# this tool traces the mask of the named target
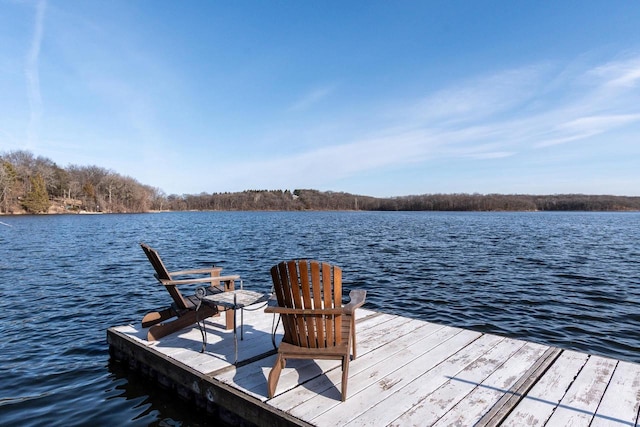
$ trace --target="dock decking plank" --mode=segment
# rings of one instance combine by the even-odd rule
[[[617,361],[597,356],[590,356],[581,370],[573,383],[548,421],[549,425],[567,426],[570,425],[589,425],[593,418],[615,368]]]
[[[482,417],[516,383],[522,373],[527,371],[543,354],[548,347],[531,343],[526,343],[511,354],[505,353],[500,365],[485,379],[477,383],[471,382],[473,389],[448,412],[432,425],[437,426],[444,426],[456,423],[463,425],[475,425]],[[465,382],[465,377],[460,379]]]
[[[555,362],[562,353],[561,349],[553,347],[547,347],[543,354],[532,364],[528,370],[524,371],[516,383],[481,417],[475,425],[475,427],[495,427],[500,425],[504,419],[520,402],[543,375]]]
[[[640,366],[624,361],[619,361],[603,398],[599,405],[592,423],[590,427],[609,426],[613,423],[622,426],[635,426],[638,421],[638,417],[640,409]]]
[[[525,425],[544,425],[564,396],[577,375],[588,359],[588,355],[572,351],[564,350],[556,361],[520,402],[516,408],[503,420],[502,425],[515,427]]]

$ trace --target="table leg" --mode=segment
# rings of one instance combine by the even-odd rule
[[[234,341],[234,346],[235,354],[234,365],[237,365],[238,357],[238,353],[237,332],[237,326],[236,317],[237,319],[236,311],[238,311],[234,309],[233,311],[233,315]],[[234,298],[234,305],[236,304],[235,299],[235,295]]]
[[[224,292],[231,292],[235,290],[235,284],[233,280],[228,281],[224,282]],[[226,314],[226,328],[228,331],[232,319],[231,317],[235,314],[230,312],[232,311],[236,311],[232,308],[231,310],[227,309],[225,314]]]

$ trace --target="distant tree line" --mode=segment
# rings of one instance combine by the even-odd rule
[[[516,195],[490,194],[486,195],[476,194],[426,194],[428,195],[409,196],[378,200],[374,210],[430,211],[635,211],[640,210],[640,197],[601,195],[566,194],[556,195]]]
[[[281,190],[247,190],[242,192],[202,193],[195,195],[165,195],[160,189],[139,183],[134,179],[97,166],[81,166],[71,165],[63,169],[47,158],[37,157],[27,151],[14,151],[0,155],[0,213],[33,213],[102,212],[118,213],[131,212],[146,212],[156,210],[185,211],[191,210],[246,211],[254,210],[287,211],[316,210],[407,211],[635,211],[640,210],[640,197],[570,194],[556,195],[450,194],[430,194],[385,198],[379,198],[332,191],[323,192],[311,189]]]

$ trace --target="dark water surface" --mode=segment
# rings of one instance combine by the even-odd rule
[[[151,268],[137,242],[144,241],[158,249],[169,269],[218,265],[228,273],[242,274],[246,288],[268,291],[270,285],[269,268],[283,259],[309,257],[342,265],[346,290],[364,287],[368,292],[366,308],[529,340],[640,363],[640,213],[513,213],[227,212],[151,214],[0,217],[0,415],[0,425],[211,425],[212,419],[109,360],[106,332],[107,327],[139,322],[147,311],[170,303],[169,295],[153,279]]]

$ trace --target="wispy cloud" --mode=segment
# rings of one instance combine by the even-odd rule
[[[445,88],[433,94],[430,94],[416,104],[411,106],[411,115],[415,115],[424,123],[443,123],[447,125],[458,125],[462,122],[478,121],[512,109],[520,108],[536,96],[539,91],[546,73],[546,66],[530,66],[518,69],[504,70],[491,75],[478,77],[461,82],[452,87]]]
[[[27,135],[28,145],[31,146],[35,143],[38,135],[38,131],[42,114],[42,102],[40,86],[39,69],[39,61],[40,51],[44,30],[44,19],[46,4],[46,0],[41,0],[36,3],[35,23],[33,35],[28,53],[27,53],[25,70],[27,85],[27,93],[30,110],[30,114],[27,131]]]
[[[636,57],[632,57],[627,59],[608,63],[595,68],[590,74],[603,79],[604,84],[609,87],[632,87],[637,86],[640,82],[640,58]]]
[[[534,145],[537,147],[547,147],[587,138],[609,131],[622,126],[636,122],[640,122],[640,113],[635,114],[629,114],[607,115],[579,117],[560,124],[556,128],[555,133],[561,135],[555,138],[542,141]]]
[[[334,91],[334,86],[326,86],[322,87],[316,88],[305,94],[299,99],[289,107],[289,111],[295,111],[293,112],[303,111],[307,110],[319,102],[324,99]]]

